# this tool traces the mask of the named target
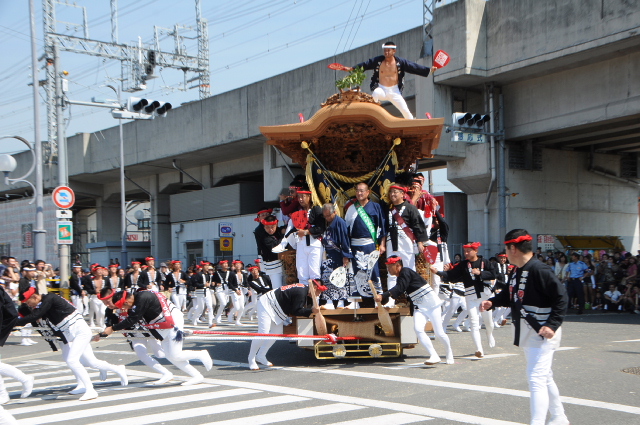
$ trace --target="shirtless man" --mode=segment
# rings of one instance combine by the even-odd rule
[[[429,75],[431,70],[435,71],[437,67],[430,68],[417,64],[406,59],[395,56],[396,50],[395,42],[389,41],[382,46],[384,54],[360,63],[346,70],[351,71],[355,68],[361,67],[365,70],[373,70],[370,87],[372,91],[372,95],[376,101],[390,101],[402,114],[405,119],[414,119],[402,95],[402,91],[404,87],[404,79],[405,73],[409,73],[426,77]]]

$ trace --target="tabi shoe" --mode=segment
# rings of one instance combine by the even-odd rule
[[[183,386],[187,386],[196,385],[202,383],[204,380],[204,376],[200,375],[198,376],[192,377],[192,378],[186,381],[181,384]]]
[[[99,377],[100,381],[105,381],[107,378],[107,370],[105,369],[99,369]]]
[[[252,370],[258,370],[260,369],[255,359],[249,362],[249,369]]]
[[[34,382],[34,377],[32,376],[27,376],[27,380],[22,383],[23,389],[20,398],[27,398],[32,393]]]
[[[496,344],[493,336],[492,334],[489,338],[489,346],[490,348],[494,348]]]
[[[174,376],[173,373],[169,373],[171,372],[163,374],[159,380],[152,382],[153,385],[162,385],[167,383],[172,380]]]
[[[446,364],[451,365],[451,364],[455,364],[455,361],[453,355],[447,355],[446,360]]]
[[[428,360],[423,363],[426,365],[433,365],[437,364],[441,362],[441,360],[439,356],[431,356]]]
[[[503,319],[500,323],[501,326],[505,326],[508,322],[508,320],[507,319]]]
[[[127,386],[128,384],[128,379],[125,366],[123,365],[118,365],[120,366],[116,366],[117,371],[116,372],[119,376],[121,381],[121,385],[123,386]]]
[[[24,346],[29,346],[33,345],[29,340],[29,339],[24,338],[19,345]]]
[[[266,359],[266,357],[256,357],[256,359],[257,363],[270,367],[274,366],[273,365],[271,362]]]
[[[547,425],[570,425],[570,423],[566,415],[562,415],[560,416],[552,416],[549,421]]]
[[[475,357],[479,358],[483,358],[484,356],[483,352],[481,351],[477,351],[474,353]]]
[[[86,388],[82,387],[76,387],[76,388],[68,392],[68,394],[73,395],[77,395],[86,393]]]
[[[211,323],[213,324],[209,325],[209,328],[213,328],[217,326],[219,324],[217,323]]]
[[[30,338],[29,337],[28,342],[32,345],[34,345],[38,343],[38,342]]]
[[[500,328],[501,326],[498,322],[494,322],[494,328]]]
[[[206,350],[201,350],[200,359],[204,366],[207,371],[211,370],[213,365],[213,361],[208,351]]]
[[[460,326],[455,326],[454,329],[458,332],[462,332],[462,328],[461,330]]]
[[[245,325],[238,321],[236,321],[235,324],[235,326],[245,326]]]
[[[86,401],[98,398],[98,393],[93,389],[89,390],[91,391],[86,391],[82,397],[80,397],[79,401]]]

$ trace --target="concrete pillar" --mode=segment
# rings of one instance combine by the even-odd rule
[[[121,239],[120,230],[121,225],[120,222],[121,215],[120,204],[117,202],[109,202],[105,201],[100,197],[96,198],[97,230],[97,241],[118,241]]]
[[[155,175],[150,178],[151,205],[151,255],[161,262],[171,259],[171,249],[172,239],[171,234],[170,211],[169,195],[159,193],[159,176]]]

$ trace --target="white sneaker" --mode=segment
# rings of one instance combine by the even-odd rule
[[[462,328],[461,330],[460,326],[455,326],[454,329],[458,332],[462,332]]]
[[[548,421],[548,425],[570,425],[569,421],[565,414],[560,416],[553,416],[551,417],[549,423]]]
[[[32,376],[27,376],[27,380],[26,381],[22,383],[23,389],[20,398],[26,398],[32,393],[34,381],[34,377]]]
[[[98,398],[98,394],[94,389],[90,389],[92,390],[85,392],[83,396],[81,397],[80,397],[79,401],[85,401],[94,399]]]
[[[21,343],[18,345],[23,346],[30,346],[32,345],[29,341],[28,339],[23,339]]]
[[[33,345],[37,344],[37,341],[34,340],[30,338],[28,340],[31,345]]]

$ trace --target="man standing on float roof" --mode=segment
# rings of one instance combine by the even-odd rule
[[[402,114],[405,119],[414,119],[402,95],[404,84],[404,77],[406,73],[427,77],[432,70],[437,70],[436,66],[429,68],[400,57],[395,56],[397,46],[391,41],[387,41],[383,46],[383,55],[375,57],[360,63],[351,68],[346,69],[351,72],[354,68],[362,67],[365,71],[369,70],[373,70],[370,87],[372,91],[372,95],[376,101],[390,101]]]

